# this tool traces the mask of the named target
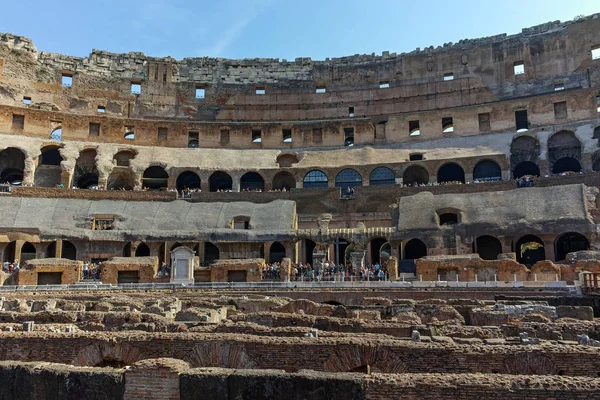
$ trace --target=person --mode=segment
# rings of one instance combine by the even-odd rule
[[[83,275],[84,279],[89,279],[89,265],[87,261],[83,266]]]

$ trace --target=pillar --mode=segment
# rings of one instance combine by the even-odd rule
[[[390,281],[396,281],[398,278],[398,261],[396,257],[391,256],[388,261],[387,268],[387,269],[389,276]]]

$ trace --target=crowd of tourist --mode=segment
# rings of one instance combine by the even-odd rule
[[[379,263],[363,266],[360,268],[354,268],[350,262],[345,265],[341,263],[337,265],[335,263],[326,260],[319,266],[313,266],[309,263],[302,263],[292,264],[290,268],[290,281],[336,281],[340,282],[349,281],[384,281],[389,280],[389,274],[387,270],[387,260],[380,265]],[[281,265],[278,261],[266,265],[263,271],[262,280],[268,280],[277,281],[282,279],[281,272]]]
[[[19,271],[20,268],[19,259],[16,259],[12,262],[5,261],[3,264],[3,271],[7,273],[11,273]]]
[[[83,278],[86,279],[100,280],[101,276],[102,262],[94,263],[96,262],[86,261],[83,266]]]

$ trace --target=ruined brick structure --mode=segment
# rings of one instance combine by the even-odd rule
[[[40,52],[29,38],[0,33],[0,262],[21,267],[0,272],[0,399],[194,399],[200,395],[213,399],[448,399],[485,397],[491,399],[600,399],[600,297],[600,148],[600,13],[566,22],[555,21],[522,30],[520,34],[465,40],[399,54],[361,55],[323,60],[158,58],[139,53],[117,54],[95,50],[86,58]],[[329,261],[355,268],[352,281],[339,274],[327,282],[296,281],[295,264],[309,263],[319,270]],[[362,266],[384,264],[386,282],[355,282]],[[88,261],[100,265],[98,275],[86,280]],[[269,264],[280,263],[278,278],[268,278]]]

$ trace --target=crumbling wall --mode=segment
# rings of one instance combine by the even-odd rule
[[[26,261],[17,273],[17,285],[38,285],[38,273],[60,273],[61,277],[60,284],[72,284],[78,282],[82,277],[83,262],[59,258],[46,258],[42,259],[35,259]]]

